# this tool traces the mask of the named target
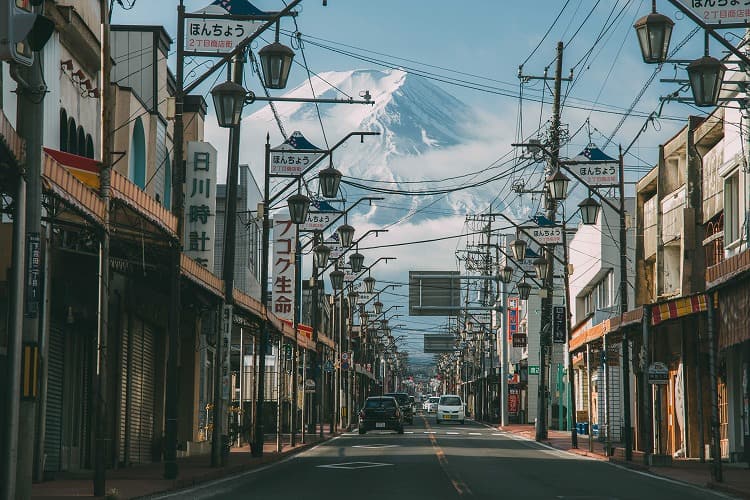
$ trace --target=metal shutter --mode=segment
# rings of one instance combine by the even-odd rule
[[[62,422],[63,394],[64,367],[65,363],[65,338],[63,330],[52,324],[49,331],[49,342],[47,387],[44,452],[46,457],[44,464],[44,470],[50,472],[61,471]]]
[[[126,368],[121,384],[122,396],[120,404],[121,421],[120,430],[121,451],[120,460],[126,465],[148,463],[152,462],[152,451],[154,427],[155,341],[153,328],[140,319],[131,316],[129,329],[122,342],[127,345],[127,349],[123,348],[123,355],[128,357],[124,364]]]

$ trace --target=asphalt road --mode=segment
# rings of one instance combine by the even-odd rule
[[[381,431],[372,431],[360,436],[355,431],[329,441],[280,463],[171,496],[171,498],[214,499],[303,499],[307,500],[432,499],[476,498],[481,499],[643,499],[674,500],[724,498],[717,494],[542,446],[472,422],[436,425],[434,417],[417,416],[413,425],[407,425],[404,435]]]

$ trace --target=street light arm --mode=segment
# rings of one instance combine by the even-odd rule
[[[348,208],[340,212],[338,212],[336,216],[321,232],[328,230],[329,228],[360,203],[363,201],[379,201],[385,199],[382,197],[362,197],[353,204]],[[315,240],[313,239],[306,242],[302,247],[303,251],[310,244]]]
[[[241,41],[232,51],[222,56],[220,60],[190,84],[182,90],[182,95],[187,95],[194,90],[225,64],[230,62],[234,57],[243,53],[247,47],[267,29],[273,26],[283,17],[290,14],[291,12],[302,0],[292,0],[285,8],[272,16],[260,27]],[[176,96],[179,98],[183,96]]]

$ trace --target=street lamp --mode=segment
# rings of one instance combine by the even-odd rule
[[[336,230],[339,236],[339,240],[342,247],[347,248],[351,246],[354,233],[354,228],[350,225],[344,224]]]
[[[382,314],[383,310],[383,304],[382,302],[378,300],[373,305],[375,314],[378,315]]]
[[[287,82],[290,71],[294,53],[290,48],[276,41],[264,47],[258,53],[261,63],[264,81],[264,86],[269,89],[282,89],[286,87]]]
[[[360,273],[362,270],[364,262],[364,255],[358,252],[350,255],[349,260],[353,273],[356,274]]]
[[[652,0],[652,13],[639,19],[634,25],[638,37],[643,59],[645,63],[664,63],[667,59],[670,40],[674,23],[669,17],[656,12],[656,1]]]
[[[214,87],[211,91],[213,101],[217,116],[217,120],[220,127],[229,128],[238,126],[240,122],[246,94],[246,90],[240,85],[230,80],[222,83]]]
[[[319,183],[321,188],[322,196],[325,198],[335,198],[337,195],[340,182],[342,176],[341,172],[333,167],[331,162],[328,167],[319,172]]]
[[[364,277],[363,282],[366,294],[367,293],[372,293],[375,283],[375,278],[369,276],[365,278]]]
[[[530,293],[531,289],[531,285],[530,285],[526,282],[524,277],[524,280],[518,283],[517,286],[519,294],[520,299],[523,300],[528,300]]]
[[[509,266],[505,266],[500,272],[500,278],[503,283],[509,283],[512,279],[513,272],[513,268]]]
[[[546,258],[540,256],[533,261],[534,268],[538,279],[545,280],[547,275],[547,271],[548,263]]]
[[[329,246],[322,243],[317,245],[313,248],[313,252],[314,264],[316,268],[325,268],[328,262],[331,251]]]
[[[287,199],[290,216],[291,221],[295,224],[304,224],[307,218],[307,215],[310,204],[310,200],[305,194],[298,193],[291,196]]]
[[[344,272],[337,269],[330,273],[330,278],[332,286],[334,290],[338,291],[343,289],[344,277]]]
[[[581,214],[582,223],[585,225],[592,225],[596,224],[598,213],[600,209],[601,205],[597,201],[590,197],[588,197],[580,202],[578,206],[580,210]]]
[[[521,261],[525,259],[525,255],[526,251],[527,243],[525,240],[519,239],[515,239],[517,240],[512,241],[510,245],[513,254],[516,261]]]
[[[550,197],[555,200],[564,200],[567,196],[567,191],[570,180],[564,173],[558,169],[546,179],[547,185],[550,193]]]
[[[687,70],[695,105],[701,107],[714,106],[717,104],[723,78],[727,67],[717,59],[707,54],[692,62],[687,66]]]

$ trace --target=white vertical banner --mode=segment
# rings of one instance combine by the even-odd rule
[[[215,221],[216,203],[217,151],[210,143],[199,141],[190,141],[187,146],[185,191],[186,197],[184,219],[184,250],[187,255],[209,270],[214,272]]]
[[[296,245],[296,226],[291,220],[288,213],[274,216],[273,233],[272,287],[271,312],[281,319],[289,322],[293,322],[295,289],[295,278],[294,253]]]
[[[231,337],[233,317],[233,306],[225,303],[222,307],[221,326],[221,336],[220,341],[222,344],[222,350],[223,356],[221,369],[222,381],[222,399],[226,401],[230,401],[231,378],[230,367],[230,355]]]

